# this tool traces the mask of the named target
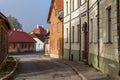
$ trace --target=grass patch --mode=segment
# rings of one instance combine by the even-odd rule
[[[10,73],[13,69],[16,63],[16,62],[13,57],[8,57],[6,63],[0,70],[0,75],[5,75]]]

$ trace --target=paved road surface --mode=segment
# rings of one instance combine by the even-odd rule
[[[68,66],[64,64],[57,62],[57,61],[43,56],[43,54],[33,53],[31,54],[27,53],[29,54],[15,55],[14,54],[15,59],[16,57],[19,62],[19,65],[16,73],[14,77],[11,79],[9,80],[81,80],[79,76]]]

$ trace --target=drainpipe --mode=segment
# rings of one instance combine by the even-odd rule
[[[62,21],[62,58],[63,60],[64,50],[64,21]]]
[[[79,14],[79,61],[81,61],[81,18]]]
[[[70,1],[70,24],[69,35],[70,39],[69,37],[69,45],[70,43],[69,48],[69,60],[71,60],[71,0]]]
[[[62,59],[65,59],[63,58],[64,54],[64,2],[61,4],[63,4],[62,9],[63,9],[63,13],[62,26]]]
[[[98,11],[97,9],[98,13],[97,11],[98,14],[97,17],[97,21],[98,33],[98,59],[97,57],[98,61],[98,65],[97,65],[99,68],[100,64],[100,43],[99,38],[100,40],[100,36],[99,33],[100,35],[99,31],[100,32],[99,28],[100,30],[99,25],[99,9],[100,11],[99,6],[99,0],[97,0],[98,9],[97,7]]]
[[[118,48],[119,60],[119,70],[118,74],[120,77],[120,21],[119,17],[120,19],[119,8],[120,10],[119,4],[119,0],[115,1],[118,3],[116,3],[117,7],[117,27],[118,39]]]
[[[86,43],[88,43],[87,49],[88,47],[87,53],[89,53],[89,43],[88,44],[89,41],[89,0],[86,2],[88,2],[87,5],[87,12],[88,20],[87,21],[88,25],[87,23],[88,31],[88,35],[87,33],[88,37],[86,38],[88,38],[88,42]],[[88,58],[89,54],[87,56],[87,65],[88,63]]]

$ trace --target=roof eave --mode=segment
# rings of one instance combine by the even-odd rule
[[[52,10],[54,4],[53,4],[55,0],[51,0],[50,8],[49,11],[48,15],[47,22],[50,23],[50,18]]]
[[[0,11],[0,16],[3,20],[4,18],[4,20],[7,25],[8,29],[12,30],[11,29],[10,24],[6,16],[4,16]]]

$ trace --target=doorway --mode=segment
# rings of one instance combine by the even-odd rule
[[[84,23],[82,29],[83,27],[83,34],[84,32],[83,36],[84,44],[83,42],[84,47],[83,58],[82,58],[84,62],[86,62],[87,64],[88,60],[88,29],[87,22]]]

